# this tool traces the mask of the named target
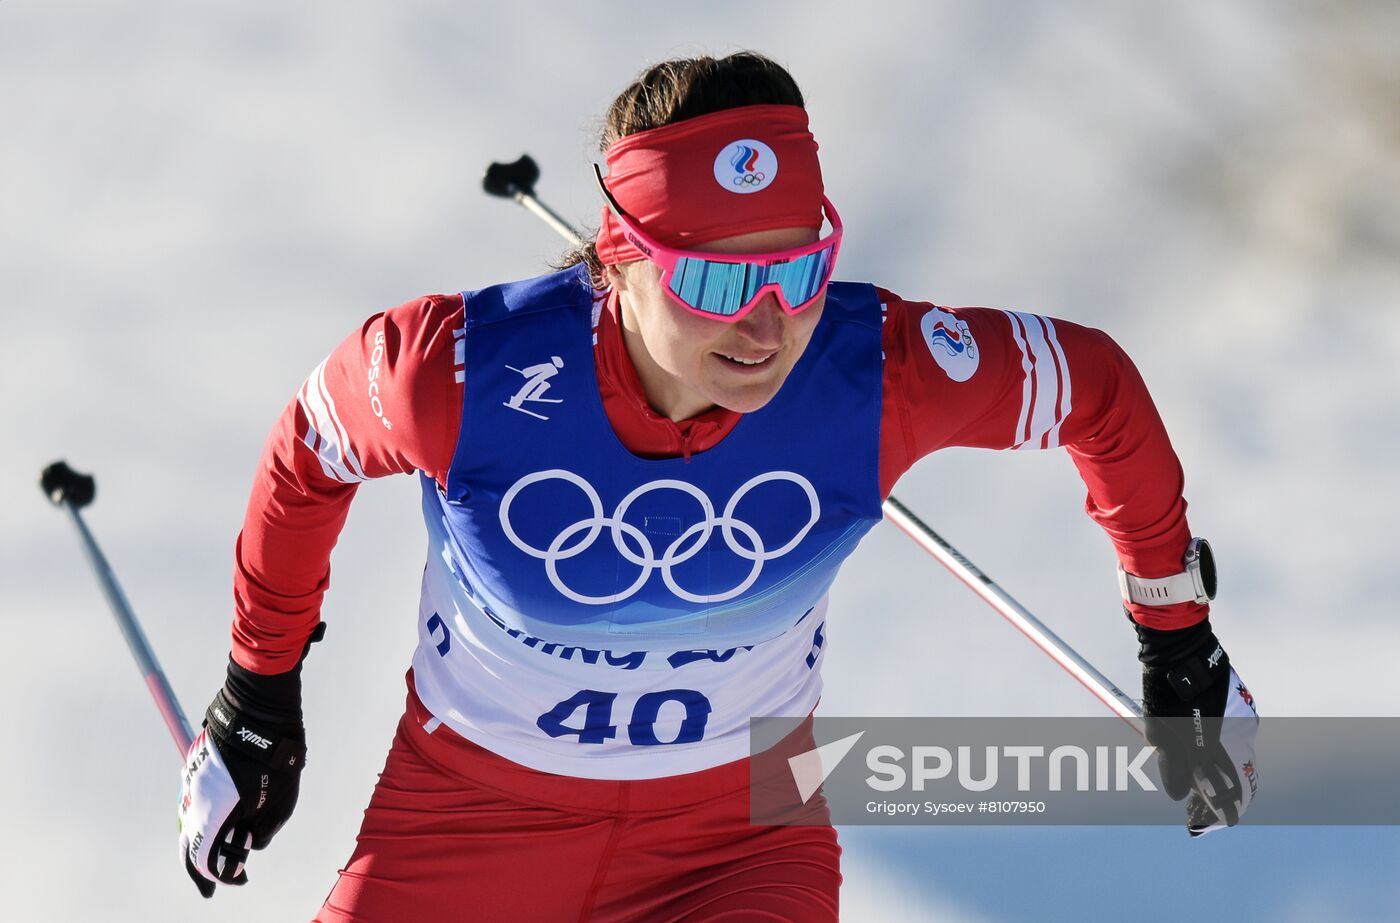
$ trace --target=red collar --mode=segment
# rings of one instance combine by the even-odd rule
[[[599,389],[605,411],[615,433],[626,448],[634,454],[647,458],[688,457],[695,452],[702,452],[716,445],[732,430],[742,415],[718,406],[684,421],[675,422],[659,414],[648,404],[639,377],[628,353],[617,314],[617,296],[615,291],[609,294],[607,303],[599,318],[595,356]]]

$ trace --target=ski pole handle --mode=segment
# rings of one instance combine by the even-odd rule
[[[540,168],[529,154],[523,154],[515,162],[492,162],[483,175],[482,185],[485,192],[493,196],[512,199],[540,218],[571,245],[578,246],[584,242],[581,234],[561,216],[538,199],[534,193],[534,186],[540,175]]]

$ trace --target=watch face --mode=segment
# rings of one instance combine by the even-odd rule
[[[1198,538],[1192,540],[1188,552],[1188,567],[1193,563],[1198,567],[1202,586],[1206,595],[1210,599],[1215,599],[1217,592],[1217,571],[1212,549],[1208,541]]]

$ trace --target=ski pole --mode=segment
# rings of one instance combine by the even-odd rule
[[[484,191],[489,195],[512,199],[539,217],[569,243],[575,246],[583,244],[582,236],[568,222],[547,206],[540,202],[534,194],[534,184],[539,180],[540,168],[529,154],[524,154],[512,163],[492,162],[484,173],[482,183]]]
[[[886,518],[938,561],[1117,715],[1142,734],[1141,707],[1106,676],[1075,651],[1046,625],[894,497],[890,495],[883,507]]]
[[[1102,673],[1075,651],[1047,626],[894,497],[890,496],[883,503],[884,516],[966,585],[1140,735],[1144,735],[1141,707]],[[576,246],[583,242],[581,234],[535,196],[534,187],[540,176],[540,168],[527,153],[512,163],[492,162],[485,172],[482,183],[485,192],[496,197],[510,198],[537,215],[566,240]]]
[[[189,748],[194,735],[174,693],[150,646],[112,569],[79,511],[95,498],[95,482],[92,476],[77,473],[63,461],[56,461],[43,470],[40,482],[42,490],[52,503],[67,510],[77,530],[85,552],[129,648],[182,758]]]

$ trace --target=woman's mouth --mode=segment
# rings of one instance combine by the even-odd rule
[[[777,354],[777,350],[762,354],[732,354],[716,353],[730,368],[741,371],[755,371],[765,368]]]

